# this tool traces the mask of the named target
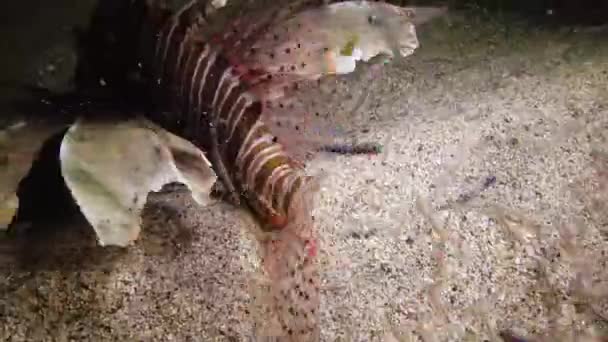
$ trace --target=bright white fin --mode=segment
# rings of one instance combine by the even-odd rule
[[[136,120],[113,122],[101,122],[78,120],[68,131],[64,137],[60,150],[61,170],[67,186],[83,214],[95,230],[100,245],[126,246],[138,238],[141,228],[141,212],[146,202],[149,192],[160,190],[164,184],[176,182],[185,184],[191,191],[195,200],[201,205],[209,203],[209,194],[216,177],[208,162],[200,150],[184,140],[144,120]]]

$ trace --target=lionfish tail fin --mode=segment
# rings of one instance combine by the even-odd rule
[[[321,177],[306,177],[307,181],[294,195],[289,211],[289,221],[286,227],[274,233],[263,245],[264,254],[263,261],[264,268],[270,279],[271,306],[280,325],[280,329],[283,336],[280,340],[293,341],[319,341],[320,336],[319,321],[319,311],[320,301],[319,290],[320,282],[318,268],[316,263],[317,247],[317,240],[312,213],[314,206],[314,198],[319,189]]]

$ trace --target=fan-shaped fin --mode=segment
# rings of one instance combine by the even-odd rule
[[[353,71],[358,60],[366,61],[378,55],[394,56],[399,55],[406,56],[412,53],[419,46],[414,26],[406,9],[385,3],[360,1],[345,1],[306,10],[272,27],[243,51],[238,52],[238,58],[234,57],[239,63],[254,71],[261,72],[260,79],[270,74],[282,82],[285,78],[300,79],[314,79],[324,75],[349,73]]]

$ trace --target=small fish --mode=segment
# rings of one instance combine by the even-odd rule
[[[243,31],[247,32],[246,27],[253,27],[258,17],[249,16],[236,22],[224,37],[222,43],[230,53],[230,57],[233,61],[259,73],[257,80],[264,80],[271,74],[272,82],[264,82],[265,87],[261,88],[261,96],[268,97],[268,85],[283,85],[299,79],[316,80],[325,75],[350,73],[354,71],[357,60],[368,61],[372,58],[379,55],[407,57],[419,46],[411,19],[414,15],[414,8],[403,8],[384,3],[361,1],[345,1],[317,7],[300,12],[281,23],[271,27],[257,40],[250,42],[244,41],[237,33]]]

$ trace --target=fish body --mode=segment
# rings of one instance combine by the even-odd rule
[[[150,70],[154,101],[160,111],[169,111],[169,115],[150,115],[155,122],[192,142],[208,154],[211,164],[236,203],[245,202],[252,210],[259,222],[269,233],[262,246],[263,265],[271,281],[272,304],[285,338],[291,341],[319,341],[319,276],[315,265],[316,239],[312,213],[314,195],[318,192],[319,178],[306,175],[303,169],[307,158],[300,158],[299,151],[309,152],[334,139],[334,134],[325,128],[333,123],[327,116],[314,115],[316,108],[324,105],[322,96],[314,100],[300,100],[299,89],[314,88],[318,90],[324,76],[352,72],[356,60],[368,60],[379,53],[409,55],[418,45],[414,29],[399,8],[357,1],[336,3],[337,7],[320,6],[321,1],[302,1],[287,6],[279,0],[276,6],[233,19],[223,30],[216,27],[218,21],[209,15],[209,5],[204,1],[191,1],[176,12],[161,26],[155,36],[153,58],[146,61],[146,68]],[[290,119],[296,119],[291,127],[281,126]],[[392,31],[401,28],[406,38]],[[333,96],[331,90],[323,96]]]
[[[154,78],[158,97],[167,99],[179,132],[210,154],[211,161],[223,182],[231,193],[239,193],[233,201],[239,202],[241,196],[269,229],[280,229],[287,223],[288,209],[294,193],[312,179],[302,173],[306,157],[326,144],[330,146],[336,136],[336,123],[319,114],[318,106],[325,110],[323,101],[301,100],[300,89],[318,88],[324,76],[351,73],[358,60],[367,61],[380,54],[390,57],[410,55],[419,45],[411,18],[411,10],[382,3],[359,1],[338,2],[321,6],[318,1],[303,1],[301,5],[288,8],[277,6],[237,18],[228,24],[228,29],[214,31],[213,18],[204,14],[209,5],[202,1],[191,1],[174,14],[160,29],[155,46]],[[329,88],[324,97],[336,95]]]
[[[233,191],[238,192],[257,215],[260,222],[271,229],[282,229],[287,223],[287,211],[294,193],[309,181],[310,177],[303,175],[302,168],[293,161],[261,120],[262,104],[249,90],[242,77],[246,74],[227,58],[221,45],[205,39],[198,26],[205,18],[198,8],[199,2],[193,1],[180,10],[164,27],[159,34],[156,51],[158,94],[168,94],[171,112],[178,114],[175,118],[179,123],[181,133],[211,155],[211,160],[224,182]]]
[[[174,15],[160,31],[156,43],[154,78],[155,92],[160,99],[166,99],[175,122],[175,130],[207,152],[216,172],[228,190],[236,194],[251,208],[260,224],[270,232],[261,246],[263,266],[270,279],[271,305],[282,335],[280,340],[293,341],[318,341],[320,334],[318,316],[320,303],[319,288],[319,277],[315,264],[314,253],[309,252],[315,240],[311,200],[316,191],[317,179],[305,174],[301,165],[291,158],[262,120],[263,103],[251,90],[246,81],[247,69],[230,59],[221,43],[204,34],[205,16],[197,7],[201,3],[191,2]]]

